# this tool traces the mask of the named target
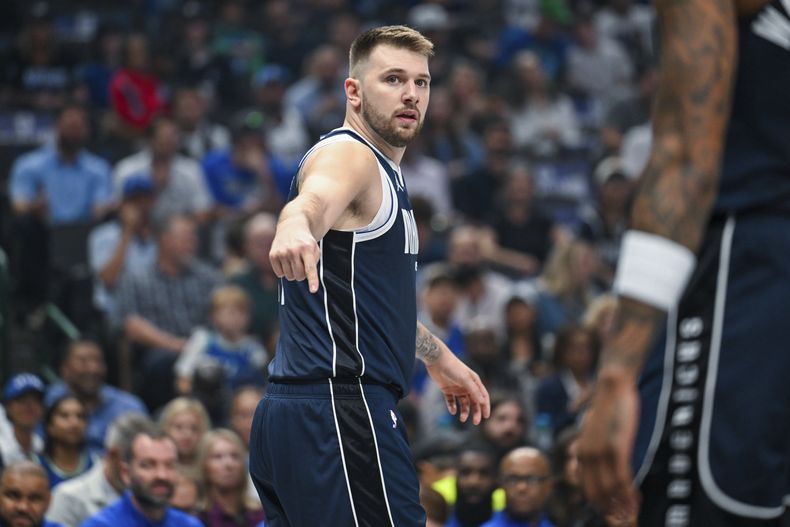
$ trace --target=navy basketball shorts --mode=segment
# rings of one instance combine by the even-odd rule
[[[266,527],[421,527],[425,525],[425,514],[419,502],[419,486],[402,418],[396,408],[397,399],[394,393],[382,386],[350,382],[342,384],[328,380],[317,384],[294,384],[272,383],[257,409],[253,423],[250,445],[250,473],[267,515]]]
[[[639,527],[690,527],[764,526],[779,525],[790,478],[790,216],[762,213],[712,219],[706,235],[695,272],[676,310],[667,315],[667,331],[662,343],[649,358],[640,381],[642,404],[641,421],[635,448],[635,474],[643,498]]]

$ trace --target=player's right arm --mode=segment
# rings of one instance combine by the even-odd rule
[[[631,220],[631,229],[655,236],[660,245],[663,238],[674,254],[696,254],[716,196],[726,125],[729,115],[737,43],[736,16],[733,0],[655,0],[661,33],[659,85],[653,110],[653,143],[648,164],[641,178]],[[589,498],[604,511],[618,513],[624,520],[623,525],[630,525],[637,508],[630,470],[630,460],[638,412],[636,382],[657,327],[665,309],[637,299],[622,291],[613,331],[602,356],[596,392],[584,423],[580,444],[583,486]]]
[[[270,254],[273,269],[277,276],[293,280],[308,280],[309,290],[314,293],[318,290],[317,264],[319,257],[318,241],[332,228],[351,228],[363,226],[372,220],[375,210],[371,214],[369,203],[375,200],[369,197],[380,194],[379,172],[376,159],[366,146],[356,142],[341,142],[320,148],[304,164],[298,176],[299,195],[286,205],[281,212]]]

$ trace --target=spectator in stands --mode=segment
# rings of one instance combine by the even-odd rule
[[[527,433],[529,425],[522,400],[517,394],[500,393],[492,395],[491,402],[491,411],[490,418],[484,421],[479,430],[479,437],[494,450],[500,460],[508,451],[526,444]]]
[[[309,147],[309,137],[304,118],[297,109],[284,105],[284,98],[291,74],[282,66],[277,64],[267,64],[252,77],[251,85],[253,108],[246,111],[257,110],[263,117],[263,128],[266,144],[270,152],[284,161],[287,165],[296,165]]]
[[[141,413],[128,412],[115,419],[107,431],[104,457],[96,462],[91,470],[56,487],[52,495],[52,502],[47,512],[47,518],[66,527],[79,527],[82,522],[117,500],[125,489],[121,476],[122,453],[128,450],[131,440],[139,431],[147,429],[153,426],[149,419]]]
[[[6,383],[3,390],[3,405],[7,418],[11,425],[12,434],[0,441],[1,466],[8,466],[17,461],[26,460],[38,462],[39,456],[44,451],[44,442],[36,432],[44,414],[44,408],[43,401],[45,390],[44,384],[37,376],[30,373],[23,373],[12,376]]]
[[[126,525],[156,525],[160,527],[201,527],[201,522],[167,505],[172,496],[177,476],[176,466],[177,456],[176,446],[172,440],[162,433],[155,430],[137,431],[128,448],[123,454],[122,475],[124,483],[129,489],[119,500],[92,516],[83,523],[81,527],[116,527]]]
[[[210,120],[207,115],[209,102],[206,97],[197,86],[184,86],[178,87],[173,96],[173,118],[181,131],[181,153],[196,160],[200,160],[208,153],[215,150],[225,150],[230,144],[230,134],[226,127]]]
[[[307,74],[288,89],[285,95],[285,105],[296,109],[306,121],[311,137],[316,137],[329,131],[343,121],[346,97],[343,88],[342,77],[346,73],[342,71],[343,59],[337,48],[327,45],[323,45],[314,50],[307,61]]]
[[[218,215],[222,218],[232,218],[242,213],[262,210],[273,212],[279,210],[283,199],[277,189],[287,180],[289,185],[296,168],[286,165],[283,161],[267,152],[263,139],[262,116],[258,113],[249,113],[234,127],[232,141],[229,148],[212,151],[201,160],[207,184],[217,208]]]
[[[484,445],[472,443],[461,448],[458,455],[455,499],[453,503],[453,511],[445,527],[478,527],[487,521],[492,517],[494,510],[499,510],[503,507],[501,492],[497,495],[497,456],[491,449]]]
[[[428,487],[420,487],[420,503],[426,512],[426,522],[425,527],[445,527],[449,517],[449,511],[447,503],[439,492]]]
[[[247,385],[239,388],[235,391],[232,399],[228,413],[228,427],[239,435],[246,449],[249,449],[250,437],[253,418],[258,405],[264,393],[264,389],[259,386]]]
[[[248,220],[244,228],[244,249],[248,264],[248,268],[245,272],[232,276],[229,281],[245,290],[252,303],[250,332],[268,349],[275,350],[278,319],[278,279],[272,270],[269,258],[269,253],[274,236],[276,224],[276,218],[270,213],[259,213]]]
[[[141,33],[135,33],[127,36],[124,43],[123,65],[113,76],[110,82],[110,96],[113,108],[122,128],[128,129],[133,133],[139,134],[145,130],[154,119],[158,115],[165,109],[165,103],[159,78],[152,70],[148,39]]]
[[[430,201],[435,211],[440,217],[450,219],[452,215],[452,209],[449,174],[444,164],[426,154],[421,139],[416,139],[404,155],[400,165],[409,193],[411,197],[421,197]]]
[[[582,319],[583,326],[594,333],[601,347],[604,346],[613,327],[615,312],[617,307],[617,303],[614,294],[609,293],[598,296],[589,306]]]
[[[162,410],[159,419],[160,428],[174,441],[177,448],[179,465],[196,472],[199,468],[198,450],[201,439],[211,427],[209,416],[203,405],[197,400],[185,397],[178,397],[169,402]]]
[[[106,365],[102,351],[98,343],[87,339],[80,339],[69,343],[61,363],[60,372],[62,380],[51,385],[47,389],[45,401],[49,408],[54,402],[67,394],[71,394],[80,400],[87,412],[87,427],[86,436],[87,446],[93,451],[99,451],[104,447],[107,430],[118,417],[128,412],[146,413],[145,407],[137,397],[105,383],[106,377]]]
[[[551,426],[555,435],[566,427],[574,424],[580,414],[586,407],[589,402],[593,392],[594,377],[599,349],[599,344],[594,333],[575,324],[564,328],[558,333],[553,354],[555,370],[555,374],[543,381],[538,389],[536,401],[538,414],[549,414]]]
[[[495,514],[490,522],[485,523],[482,527],[554,527],[553,523],[546,517],[546,504],[552,490],[553,484],[550,464],[546,456],[538,450],[533,448],[523,447],[511,451],[501,462],[499,473],[499,478],[506,495],[506,506],[504,510]]]
[[[115,289],[123,275],[138,273],[143,269],[152,265],[156,258],[156,244],[153,238],[151,215],[155,197],[155,189],[151,180],[143,176],[134,176],[125,180],[122,186],[121,199],[117,219],[104,223],[92,229],[88,239],[88,260],[94,275],[94,306],[109,317],[115,308]]]
[[[578,431],[574,426],[560,433],[551,453],[551,459],[554,478],[554,488],[548,500],[546,508],[551,521],[558,527],[605,527],[606,523],[593,509],[585,499],[582,492],[577,455]]]
[[[244,1],[238,0],[225,0],[219,3],[219,19],[215,21],[213,34],[212,49],[215,54],[226,59],[230,67],[232,79],[223,79],[223,82],[246,83],[251,75],[262,66],[264,59],[264,51],[265,43],[262,34],[248,27],[250,14]]]
[[[649,123],[653,98],[657,84],[657,69],[651,64],[645,64],[638,72],[637,88],[636,92],[622,95],[612,103],[604,116],[601,132],[601,141],[605,149],[609,154],[616,155],[620,153],[624,138],[628,131]]]
[[[581,133],[572,102],[567,96],[554,90],[551,86],[539,56],[531,51],[522,51],[515,57],[513,65],[515,82],[519,89],[514,91],[515,97],[511,100],[510,125],[516,149],[541,157],[550,157],[558,155],[563,149],[572,149],[581,146]]]
[[[619,42],[599,33],[589,13],[584,13],[575,22],[575,42],[568,51],[566,76],[570,90],[590,102],[597,108],[598,114],[615,99],[629,93],[634,69],[628,54]]]
[[[597,201],[596,206],[585,206],[580,214],[582,221],[579,231],[579,238],[591,244],[596,250],[600,258],[600,266],[596,275],[604,288],[611,287],[620,250],[621,238],[628,226],[634,186],[634,181],[625,174],[620,158],[616,157],[606,157],[597,164],[593,172]]]
[[[250,500],[247,490],[249,483],[246,467],[247,452],[237,434],[228,429],[217,429],[209,432],[203,437],[200,449],[200,465],[205,487],[206,503],[200,518],[206,527],[224,527],[231,524],[243,527],[255,527],[265,518],[259,500]]]
[[[109,163],[85,150],[90,134],[90,126],[87,112],[81,105],[69,104],[61,109],[57,117],[55,142],[44,146],[20,157],[13,164],[9,186],[10,198],[14,214],[35,216],[53,225],[66,225],[92,222],[104,216],[113,206],[111,177]]]
[[[211,291],[221,282],[217,271],[196,259],[197,238],[195,221],[186,216],[173,216],[160,223],[156,236],[158,247],[157,262],[144,272],[123,278],[118,286],[117,297],[118,307],[114,321],[116,327],[121,328],[130,343],[144,348],[145,354],[141,371],[144,381],[139,394],[150,408],[156,408],[167,402],[174,393],[174,380],[172,368],[194,327],[203,323],[208,313]]]
[[[543,369],[542,362],[543,354],[536,324],[537,320],[537,291],[525,284],[518,287],[513,293],[505,308],[505,324],[506,328],[505,339],[503,346],[504,358],[509,361],[511,370],[519,375],[523,373],[527,375],[540,375]]]
[[[631,0],[611,0],[596,13],[595,24],[599,34],[605,37],[619,41],[629,53],[634,64],[638,66],[652,60],[655,53],[655,12],[652,5],[638,3]]]
[[[0,90],[0,101],[4,107],[11,107],[45,111],[52,111],[62,106],[71,98],[76,95],[77,87],[75,67],[76,63],[75,58],[66,53],[63,46],[58,45],[51,6],[46,2],[30,3],[27,22],[20,33],[17,46],[12,47],[3,61],[3,81]]]
[[[169,503],[171,507],[192,517],[199,518],[201,504],[204,499],[200,477],[192,471],[182,466],[177,468],[177,477],[174,491]]]
[[[110,109],[110,83],[113,76],[121,65],[123,60],[122,56],[124,37],[121,28],[109,22],[99,29],[93,45],[93,51],[91,60],[80,68],[79,78],[88,90],[88,99],[92,108]]]
[[[541,335],[554,334],[565,325],[578,323],[588,305],[600,293],[594,281],[598,268],[598,255],[589,243],[579,239],[563,241],[556,244],[537,282],[540,294],[538,308],[538,324]]]
[[[224,385],[233,390],[248,383],[265,384],[264,368],[268,361],[268,354],[257,340],[249,336],[248,331],[250,316],[250,301],[244,290],[237,286],[229,285],[216,288],[211,295],[210,326],[196,328],[181,352],[175,366],[177,389],[181,394],[188,394],[192,392],[193,377],[197,369],[210,364],[217,366],[223,371]]]
[[[122,160],[115,166],[113,177],[116,193],[121,194],[126,180],[133,177],[146,177],[153,183],[156,198],[152,212],[153,221],[160,221],[164,218],[176,214],[192,214],[200,221],[207,220],[212,206],[211,198],[204,179],[204,175],[199,162],[178,154],[180,136],[178,126],[171,118],[157,118],[149,129],[149,146],[136,154]]]
[[[85,407],[79,399],[72,395],[66,395],[56,400],[47,408],[43,424],[45,444],[44,452],[39,461],[47,473],[51,489],[63,482],[83,474],[90,470],[94,462],[94,457],[88,448],[86,442],[87,415]]]
[[[500,197],[502,206],[497,208],[492,225],[495,236],[495,246],[490,249],[490,258],[515,277],[531,276],[539,272],[553,245],[553,240],[560,235],[554,222],[539,209],[534,198],[534,182],[529,167],[521,162],[509,165]]]
[[[418,196],[410,198],[417,228],[419,243],[419,253],[417,257],[420,268],[433,263],[437,263],[446,260],[447,246],[445,235],[448,225],[444,218],[436,215],[430,201]]]
[[[6,467],[0,476],[0,525],[7,527],[64,527],[59,524],[46,520],[45,513],[49,505],[51,496],[46,473],[40,466],[30,461],[23,460]]]
[[[498,335],[504,335],[504,306],[509,298],[512,284],[506,277],[489,269],[484,259],[482,230],[469,224],[456,227],[450,235],[448,251],[448,261],[455,267],[456,279],[460,289],[460,297],[455,316],[462,329],[466,330],[476,323],[495,328]]]

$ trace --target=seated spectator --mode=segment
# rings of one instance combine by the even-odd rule
[[[204,499],[200,477],[191,470],[182,466],[177,469],[178,474],[173,494],[169,503],[171,507],[177,510],[195,518],[199,518],[201,504]]]
[[[197,87],[189,86],[182,86],[176,90],[173,99],[173,117],[181,132],[181,153],[196,160],[200,160],[208,153],[215,150],[225,150],[230,144],[230,134],[226,127],[215,122],[210,121],[207,115],[208,107],[208,102],[203,94]]]
[[[538,157],[551,157],[557,155],[564,149],[572,149],[581,146],[581,131],[572,102],[569,97],[553,90],[548,79],[539,56],[531,51],[522,51],[514,58],[514,66],[516,83],[520,88],[518,98],[513,101],[510,117],[510,124],[515,146],[521,150]]]
[[[472,444],[461,448],[458,457],[457,465],[456,490],[452,513],[445,527],[478,527],[488,521],[492,516],[495,510],[501,510],[503,505],[501,493],[496,497],[497,483],[497,463],[496,454],[486,446]]]
[[[249,481],[246,465],[247,452],[237,434],[227,429],[217,429],[209,432],[204,436],[200,449],[200,465],[205,487],[206,503],[200,518],[206,527],[223,527],[232,522],[240,527],[255,527],[265,518],[259,500],[250,500],[247,488]]]
[[[555,374],[543,381],[538,389],[536,400],[538,414],[548,415],[554,435],[566,427],[574,424],[578,417],[588,404],[593,392],[594,377],[599,350],[599,344],[594,333],[587,329],[575,325],[566,327],[558,333],[553,354],[555,370]]]
[[[82,522],[117,500],[126,488],[121,478],[122,452],[127,451],[133,436],[139,431],[151,426],[150,420],[142,413],[128,412],[115,419],[107,431],[104,457],[95,463],[92,469],[82,475],[58,485],[53,491],[51,504],[47,512],[47,518],[66,527],[79,527]]]
[[[18,215],[33,215],[52,225],[86,224],[101,218],[113,207],[112,185],[108,163],[85,149],[90,135],[90,126],[87,112],[81,105],[69,104],[61,109],[57,118],[54,144],[49,144],[22,156],[15,161],[12,167],[9,188],[11,202],[14,213]]]
[[[42,467],[30,461],[24,460],[16,462],[5,468],[0,476],[0,525],[7,527],[66,527],[45,519],[45,514],[50,503],[51,497],[47,476]]]
[[[544,370],[542,349],[536,326],[537,316],[537,292],[525,286],[514,291],[512,296],[505,307],[505,323],[506,327],[505,340],[503,345],[504,356],[509,362],[511,370],[518,375],[523,374],[540,376]]]
[[[141,33],[127,35],[124,43],[123,62],[122,67],[116,71],[110,82],[110,97],[113,108],[122,125],[138,133],[144,131],[158,114],[164,110],[165,104],[159,79],[152,70],[148,39]]]
[[[82,527],[129,527],[145,525],[156,525],[160,527],[201,527],[201,523],[196,519],[172,508],[168,504],[173,494],[178,475],[176,470],[177,452],[175,443],[168,437],[152,428],[145,431],[138,431],[133,437],[128,448],[123,454],[122,476],[124,483],[129,489],[120,499],[83,522]]]
[[[448,502],[454,502],[455,487],[454,483],[457,472],[457,457],[464,440],[462,435],[456,432],[441,432],[425,436],[413,443],[412,453],[421,488],[433,488],[440,491]]]
[[[260,114],[251,113],[234,128],[231,147],[210,152],[201,160],[207,184],[221,217],[226,217],[259,210],[274,212],[278,210],[283,199],[277,189],[280,180],[289,184],[295,172],[296,166],[288,166],[279,159],[266,151],[263,139]]]
[[[5,385],[3,391],[3,405],[7,418],[10,423],[12,434],[8,437],[4,437],[0,444],[1,465],[6,467],[17,461],[27,460],[38,462],[39,456],[44,451],[44,443],[42,439],[36,432],[44,414],[43,400],[45,391],[44,383],[35,375],[28,373],[21,373],[10,378]]]
[[[267,362],[268,355],[265,349],[247,333],[250,316],[250,301],[245,292],[237,286],[224,286],[215,290],[211,295],[210,327],[200,327],[195,330],[181,352],[175,366],[177,389],[181,394],[189,394],[192,390],[193,375],[198,368],[207,364],[217,365],[223,370],[225,385],[232,390],[249,383],[263,384],[265,380],[264,368]]]
[[[48,407],[67,394],[73,395],[81,401],[87,412],[87,426],[86,439],[88,448],[94,451],[102,451],[106,438],[106,433],[112,422],[119,416],[129,412],[146,413],[145,407],[140,399],[133,395],[106,384],[106,366],[102,351],[96,342],[85,339],[81,339],[69,343],[61,363],[60,372],[62,380],[49,386],[46,393],[45,401]]]
[[[428,487],[420,487],[420,503],[426,512],[426,522],[425,527],[446,527],[449,515],[448,505],[440,493]]]
[[[209,308],[211,292],[220,281],[220,277],[214,269],[198,261],[195,255],[197,245],[196,226],[193,220],[185,216],[173,216],[160,224],[156,234],[158,249],[157,262],[143,272],[124,277],[118,287],[117,297],[118,306],[114,322],[116,327],[123,329],[125,336],[131,344],[143,347],[145,352],[141,373],[146,377],[139,394],[150,408],[157,408],[172,398],[174,390],[173,366],[193,329],[204,322]]]
[[[211,423],[208,413],[202,404],[197,400],[185,397],[178,397],[169,402],[162,410],[159,419],[159,426],[174,442],[177,448],[179,464],[191,471],[197,472],[199,468],[198,450],[201,439],[211,427]]]
[[[275,349],[279,313],[278,287],[279,281],[272,269],[269,257],[269,253],[274,236],[277,219],[270,213],[259,213],[248,220],[244,228],[244,251],[249,265],[245,272],[231,276],[229,280],[232,284],[240,286],[247,294],[251,300],[252,304],[250,332],[271,351]]]
[[[482,423],[478,430],[478,434],[481,440],[491,447],[500,460],[508,452],[516,447],[523,446],[527,443],[527,433],[529,425],[523,403],[519,397],[513,394],[502,393],[491,396],[491,410],[490,417]]]
[[[553,523],[546,517],[546,505],[553,487],[553,483],[550,464],[546,456],[538,450],[533,448],[523,447],[511,451],[501,462],[499,473],[499,479],[506,495],[506,506],[504,510],[496,513],[489,522],[484,523],[482,527],[554,527]]]
[[[309,147],[309,137],[305,121],[297,109],[284,105],[284,97],[290,78],[288,71],[282,66],[275,64],[267,64],[252,77],[251,87],[253,107],[244,114],[253,109],[263,115],[263,127],[265,143],[272,154],[284,161],[288,165],[297,165]],[[279,187],[284,200],[287,196],[287,188]]]
[[[118,162],[114,169],[113,178],[116,193],[121,196],[126,180],[130,178],[145,177],[154,184],[155,200],[152,212],[153,221],[158,222],[169,216],[177,214],[190,214],[200,221],[207,219],[211,210],[212,202],[199,162],[178,154],[180,139],[178,127],[171,118],[157,118],[148,129],[149,145],[141,151]]]
[[[574,426],[560,433],[551,453],[554,478],[554,489],[548,501],[546,509],[551,520],[558,527],[605,527],[606,523],[585,499],[582,491],[577,450],[579,432]]]
[[[591,244],[596,250],[600,258],[600,265],[597,276],[603,287],[608,289],[612,283],[619,255],[622,236],[628,227],[633,194],[635,186],[634,180],[626,175],[620,158],[616,157],[603,158],[596,166],[592,174],[597,198],[595,206],[585,206],[580,214],[582,222],[579,231],[579,238]]]
[[[87,414],[84,406],[79,399],[72,395],[65,395],[52,403],[47,409],[43,424],[45,445],[44,452],[39,461],[47,473],[51,488],[55,487],[61,483],[88,472],[94,464],[94,456],[87,447],[86,442]]]
[[[250,437],[254,415],[258,405],[264,394],[264,389],[259,386],[246,385],[241,387],[236,390],[232,399],[228,413],[228,425],[230,429],[237,433],[244,443],[245,448],[249,450]]]
[[[92,230],[88,239],[88,259],[94,275],[94,305],[101,311],[110,316],[115,307],[114,291],[122,275],[136,273],[151,265],[156,260],[156,245],[152,237],[151,212],[154,204],[155,190],[150,179],[141,176],[128,178],[123,184],[120,207],[117,219],[97,226]]]
[[[538,301],[538,326],[541,337],[547,334],[554,334],[564,326],[578,323],[589,304],[600,293],[594,281],[599,265],[599,258],[593,246],[583,240],[567,240],[556,244],[537,282],[539,292]]]
[[[5,41],[9,43],[17,42],[3,58],[3,76],[0,88],[0,103],[4,108],[13,107],[43,111],[51,111],[60,107],[77,94],[76,58],[69,54],[67,48],[58,43],[51,5],[46,2],[29,3],[28,22],[22,28],[16,27],[14,31],[19,31],[18,39]]]

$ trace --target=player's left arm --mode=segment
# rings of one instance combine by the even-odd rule
[[[655,0],[661,35],[659,85],[653,110],[653,143],[648,164],[641,178],[631,219],[631,228],[642,242],[638,249],[629,252],[643,259],[645,246],[682,264],[677,275],[688,276],[693,268],[694,255],[698,249],[716,196],[726,127],[729,115],[737,46],[736,15],[732,0]],[[580,444],[580,459],[582,463],[582,482],[588,497],[603,510],[622,513],[623,525],[630,525],[637,508],[637,500],[629,468],[638,412],[636,382],[657,327],[669,305],[676,301],[685,283],[677,280],[674,294],[665,295],[653,288],[645,298],[632,293],[635,288],[643,294],[648,279],[631,279],[629,287],[622,287],[612,334],[602,356],[595,396],[584,423]],[[624,243],[620,268],[629,249]],[[644,261],[635,266],[644,271]],[[659,299],[650,303],[646,298]]]
[[[460,414],[459,419],[464,423],[471,414],[474,425],[479,424],[483,418],[488,418],[490,414],[490,404],[489,395],[479,376],[455,356],[443,342],[429,331],[423,324],[417,321],[416,356],[424,362],[429,374],[444,394],[447,406],[451,414],[455,415],[460,405]]]

